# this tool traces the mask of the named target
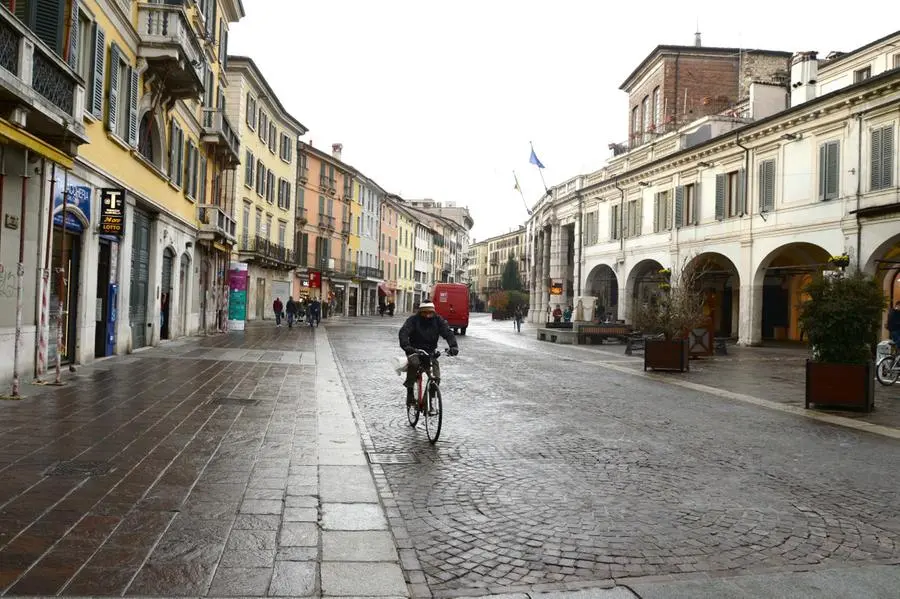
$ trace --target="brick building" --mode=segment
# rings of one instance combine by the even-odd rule
[[[657,137],[704,116],[719,114],[749,98],[751,83],[757,82],[773,84],[787,88],[790,70],[791,52],[709,47],[700,46],[698,37],[696,46],[659,45],[655,48],[625,80],[619,88],[629,94],[629,140],[624,144],[617,144],[613,149],[618,153],[651,141]]]

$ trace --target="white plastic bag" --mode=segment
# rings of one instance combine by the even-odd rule
[[[402,374],[400,373],[406,372],[408,368],[408,359],[406,355],[402,356],[398,356],[392,359],[394,363],[393,367],[398,376]]]

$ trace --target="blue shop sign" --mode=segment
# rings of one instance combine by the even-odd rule
[[[66,229],[72,231],[80,233],[84,231],[84,224],[73,211],[73,208],[78,210],[83,216],[86,222],[91,223],[92,188],[87,186],[77,185],[69,185],[65,193],[66,199]],[[56,194],[54,201],[54,225],[62,227],[63,221],[62,209],[63,195],[61,188]]]

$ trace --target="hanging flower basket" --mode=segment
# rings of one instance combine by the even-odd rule
[[[844,254],[845,255],[838,255],[829,257],[829,264],[836,267],[842,268],[846,268],[849,264],[850,260],[848,255]]]

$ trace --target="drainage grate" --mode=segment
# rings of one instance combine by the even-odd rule
[[[367,452],[368,461],[372,464],[411,464],[418,463],[417,457],[410,453],[385,453]]]
[[[65,461],[57,464],[45,471],[44,476],[74,476],[81,477],[100,476],[108,473],[112,468],[108,462],[100,461]]]
[[[256,399],[227,397],[220,397],[212,399],[209,403],[213,405],[238,406],[255,406],[259,404],[260,400]]]

